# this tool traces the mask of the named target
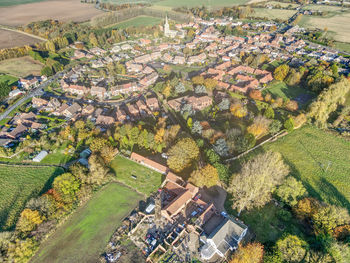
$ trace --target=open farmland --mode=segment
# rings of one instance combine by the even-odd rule
[[[120,226],[123,218],[129,214],[137,205],[141,196],[127,187],[115,183],[111,183],[96,193],[88,203],[83,206],[78,208],[74,213],[47,241],[43,243],[37,254],[31,262],[35,263],[44,262],[56,263],[75,262],[98,262],[98,257],[103,251],[114,230]]]
[[[111,167],[116,174],[117,180],[136,189],[138,191],[148,195],[156,190],[161,184],[162,180],[162,176],[161,174],[143,166],[137,163],[118,155],[111,163]],[[133,175],[136,176],[136,180],[132,178]]]
[[[28,56],[24,57],[23,57],[5,60],[4,61],[0,61],[0,73],[12,75],[18,77],[23,77],[27,76],[31,74],[35,75],[36,74],[40,74],[40,71],[42,67],[42,64]]]
[[[297,12],[294,10],[275,9],[257,8],[253,8],[254,11],[250,16],[254,18],[266,18],[271,19],[269,20],[276,19],[287,20]]]
[[[349,24],[350,18],[350,12],[349,12],[335,14],[329,17],[309,16],[304,15],[300,21],[299,26],[307,28],[324,30],[326,27],[329,32],[334,33],[334,40],[342,42],[350,43],[350,28]]]
[[[6,48],[10,48],[15,47],[27,45],[32,45],[39,42],[41,41],[37,39],[24,34],[19,33],[2,29],[0,29],[0,49]]]
[[[0,208],[0,229],[4,229],[12,227],[15,223],[18,216],[24,207],[26,202],[31,198],[37,196],[39,193],[44,192],[49,189],[51,183],[54,177],[63,172],[62,168],[50,167],[27,167],[25,166],[21,167],[6,165],[0,165]]]
[[[53,1],[48,1],[33,3],[12,6],[8,7],[4,7],[0,8],[0,24],[4,25],[13,26],[18,26],[27,24],[31,22],[36,21],[50,19],[56,19],[62,21],[70,21],[70,20],[79,22],[86,21],[90,19],[94,16],[103,12],[96,9],[93,4],[85,4],[80,2],[80,0],[51,0]]]
[[[264,150],[270,150],[281,153],[291,170],[291,174],[302,181],[310,194],[319,199],[329,203],[343,206],[350,210],[350,186],[349,182],[350,166],[350,142],[344,139],[311,126],[305,126],[279,139],[275,142],[265,144],[262,148],[258,148],[254,153]]]
[[[146,16],[139,16],[134,18],[133,18],[119,23],[112,26],[113,28],[124,29],[130,27],[137,27],[152,26],[160,24],[162,20],[161,18]]]
[[[30,3],[37,2],[48,1],[46,0],[1,0],[0,3],[0,7],[3,6],[9,6],[25,4]]]

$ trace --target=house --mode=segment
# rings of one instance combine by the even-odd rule
[[[148,113],[149,111],[144,101],[140,99],[136,102],[136,105],[138,108],[141,115],[144,115]]]
[[[149,109],[150,107],[150,110],[154,112],[155,111],[159,111],[159,104],[157,98],[153,97],[154,98],[150,98],[146,99],[146,103],[148,107]]]
[[[128,111],[133,117],[139,117],[139,111],[136,105],[132,104],[131,103],[128,107],[127,105]]]
[[[106,89],[102,87],[95,86],[91,87],[90,92],[90,93],[92,96],[96,96],[99,100],[103,100],[106,96]]]
[[[230,250],[232,251],[238,248],[239,243],[246,234],[248,229],[244,224],[237,220],[234,220],[229,217],[227,217],[208,235],[204,234],[201,236],[201,240],[205,245],[201,249],[201,256],[204,260],[208,260],[212,258],[216,254],[221,257],[225,257],[226,253]]]
[[[31,76],[26,78],[21,78],[18,82],[19,86],[24,88],[27,89],[28,89],[39,84],[39,78]]]
[[[173,60],[173,63],[176,64],[185,64],[186,62],[185,57],[181,56],[175,56]]]
[[[113,124],[114,124],[115,121],[113,117],[109,116],[99,115],[96,120],[96,125],[109,126]]]
[[[113,87],[110,88],[109,92],[111,96],[116,96],[122,94],[126,94],[134,92],[140,90],[140,89],[136,82],[131,82],[123,84]]]
[[[52,98],[48,103],[45,109],[47,111],[52,112],[50,111],[55,111],[57,109],[61,106],[61,104],[58,99],[54,98]]]
[[[124,122],[127,117],[127,115],[124,110],[123,110],[119,108],[118,108],[116,112],[116,120],[120,122]]]
[[[153,60],[152,59],[152,58],[150,54],[145,54],[147,55],[144,55],[137,57],[134,58],[134,62],[138,64],[145,64]]]
[[[12,139],[16,139],[21,136],[24,132],[26,132],[28,129],[25,125],[21,124],[19,125],[14,129],[11,132],[7,133],[7,137],[11,138]]]
[[[198,193],[199,188],[189,183],[185,183],[181,178],[170,172],[169,172],[163,184],[164,185],[162,189],[163,196],[168,196],[171,198],[162,202],[161,215],[167,219],[168,221],[173,222],[178,214],[183,211],[186,207]]]
[[[160,164],[143,156],[133,152],[130,157],[130,159],[145,166],[158,172],[162,174],[166,174],[168,172],[168,168],[167,167]]]
[[[48,105],[49,102],[46,100],[41,98],[33,97],[32,100],[32,104],[34,108],[41,108]]]
[[[208,96],[203,96],[199,97],[191,96],[186,99],[189,104],[191,104],[194,110],[202,110],[207,107],[211,105],[212,103],[212,98]]]
[[[158,74],[156,72],[152,72],[152,73],[146,76],[139,81],[139,84],[146,87],[151,85],[155,83],[158,78]]]
[[[75,103],[65,109],[62,113],[64,113],[62,114],[68,118],[72,118],[75,115],[80,112],[82,108],[81,107],[79,104]]]
[[[95,110],[93,106],[92,105],[88,105],[82,109],[82,115],[91,115],[94,111]]]
[[[34,163],[35,162],[41,162],[48,154],[48,152],[44,150],[42,151],[32,159]]]
[[[89,91],[86,87],[78,85],[66,85],[68,86],[63,86],[63,89],[64,91],[72,94],[81,95],[81,96],[87,94]]]

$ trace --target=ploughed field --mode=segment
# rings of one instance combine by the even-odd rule
[[[62,21],[74,21],[81,22],[90,20],[94,16],[99,14],[103,12],[95,8],[93,4],[89,4],[81,3],[80,0],[64,0],[36,1],[32,0],[31,3],[22,4],[4,7],[0,3],[0,25],[19,26],[27,24],[34,21],[45,20],[50,19],[54,19]],[[24,3],[26,1],[21,1]]]
[[[41,41],[37,39],[24,34],[19,33],[6,30],[2,29],[0,29],[0,49],[6,48],[19,47],[27,45],[32,45],[39,42]]]

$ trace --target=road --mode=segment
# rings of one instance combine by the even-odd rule
[[[0,121],[8,117],[8,116],[12,111],[23,103],[30,98],[34,97],[35,96],[39,96],[43,94],[43,89],[45,88],[54,81],[58,79],[61,76],[62,72],[61,72],[51,77],[46,81],[42,83],[37,87],[32,90],[28,91],[26,95],[20,99],[14,104],[9,107],[1,114],[0,115]]]

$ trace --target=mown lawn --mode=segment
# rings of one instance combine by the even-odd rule
[[[124,29],[128,28],[129,27],[139,27],[152,26],[160,24],[162,20],[161,18],[146,16],[140,16],[133,18],[119,23],[112,26],[113,28]]]
[[[0,230],[8,229],[14,226],[18,217],[18,216],[24,207],[26,202],[31,198],[36,196],[40,193],[44,192],[49,189],[54,177],[63,172],[62,168],[50,167],[34,167],[34,168],[23,166],[24,167],[19,167],[7,165],[0,165]]]
[[[267,92],[271,93],[274,97],[280,97],[284,99],[296,99],[301,98],[305,104],[304,100],[305,101],[307,101],[312,98],[316,95],[312,92],[298,86],[296,86],[292,87],[287,85],[283,82],[279,81],[274,81],[270,83],[266,89],[264,89],[263,94],[266,94]]]
[[[265,144],[263,147],[258,149],[244,159],[249,158],[262,151],[272,150],[282,154],[286,163],[290,166],[291,174],[302,181],[310,194],[315,197],[331,204],[340,205],[350,210],[350,186],[349,182],[350,168],[350,142],[342,138],[311,126],[305,126],[281,138],[274,142]]]
[[[43,262],[58,263],[93,262],[98,262],[98,258],[106,246],[114,230],[120,226],[123,218],[129,214],[131,210],[135,208],[142,197],[134,191],[125,186],[115,183],[111,183],[104,188],[98,191],[87,204],[77,209],[74,213],[48,240],[44,242],[36,255],[31,262],[36,263]]]
[[[118,155],[112,162],[111,165],[112,170],[115,172],[117,180],[129,186],[138,190],[138,191],[148,195],[158,189],[161,184],[162,180],[162,175],[159,173],[130,160]],[[132,178],[133,175],[136,176],[136,180]]]

